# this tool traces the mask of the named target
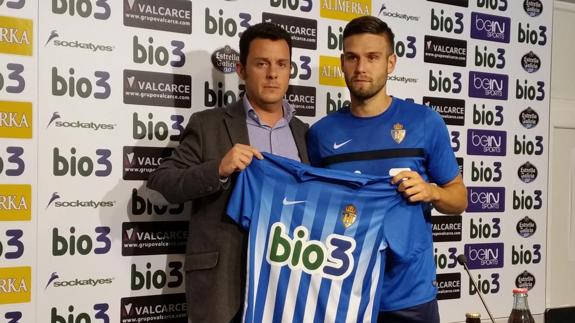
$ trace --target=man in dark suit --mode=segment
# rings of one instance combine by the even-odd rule
[[[160,193],[171,203],[181,203],[192,200],[192,205],[185,263],[188,313],[190,322],[228,323],[240,321],[246,273],[247,234],[225,214],[226,208],[235,180],[234,174],[248,166],[253,158],[263,158],[261,152],[269,152],[308,163],[305,136],[308,126],[294,117],[295,110],[283,99],[288,87],[291,64],[291,39],[289,34],[275,24],[263,23],[250,27],[244,31],[240,39],[240,61],[237,65],[237,73],[245,83],[245,94],[241,100],[224,108],[215,108],[196,113],[191,116],[180,143],[171,156],[164,159],[156,171],[150,175],[147,187]]]

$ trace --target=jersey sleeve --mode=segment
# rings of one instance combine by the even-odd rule
[[[239,174],[229,201],[228,200],[227,211],[228,216],[245,229],[248,230],[250,225],[254,209],[256,199],[255,192],[249,188],[254,187],[249,185],[250,175],[250,167],[248,167]]]
[[[441,185],[445,184],[453,180],[459,173],[459,168],[451,145],[449,131],[439,113],[429,109],[426,118],[426,152],[428,173],[432,182]]]

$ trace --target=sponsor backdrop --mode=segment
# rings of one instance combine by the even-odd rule
[[[466,254],[470,268],[496,317],[508,316],[512,303],[511,290],[516,287],[530,288],[530,305],[534,314],[545,311],[545,252],[551,29],[552,4],[550,0],[446,0],[420,1],[310,0],[223,1],[83,0],[0,0],[0,228],[0,322],[185,322],[184,274],[183,255],[187,233],[188,205],[154,206],[143,186],[148,175],[177,143],[191,113],[204,109],[223,106],[239,98],[243,89],[234,72],[239,36],[246,27],[264,20],[279,24],[293,35],[292,80],[287,96],[303,119],[310,124],[350,102],[339,65],[343,28],[349,19],[370,13],[389,23],[396,33],[397,69],[387,82],[391,94],[420,102],[439,112],[449,127],[452,145],[468,188],[469,208],[460,216],[435,216],[433,228],[441,314],[444,322],[463,321],[465,311],[483,311],[474,288],[456,260],[457,255]]]

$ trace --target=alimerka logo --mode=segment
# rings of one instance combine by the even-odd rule
[[[32,138],[33,128],[33,111],[31,102],[0,101],[0,138],[16,138],[27,139]]]
[[[28,56],[32,56],[33,52],[33,46],[34,42],[33,37],[33,20],[29,19],[15,18],[12,17],[0,16],[0,53]]]
[[[0,268],[0,304],[28,303],[31,299],[31,290],[32,286],[31,275],[32,277],[31,267],[9,267],[5,268]]]
[[[348,21],[358,17],[372,14],[372,0],[322,0],[320,7],[320,15],[321,17]]]
[[[32,192],[31,185],[14,185],[0,184],[0,221],[31,221]]]

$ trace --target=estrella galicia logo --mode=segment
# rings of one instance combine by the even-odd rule
[[[188,237],[188,222],[184,221],[160,221],[156,222],[124,222],[122,225],[122,256],[170,254],[180,254],[185,253],[187,237]]]
[[[523,271],[522,273],[518,275],[515,281],[515,284],[517,288],[526,288],[530,291],[534,286],[536,281],[535,276],[527,271]]]
[[[540,15],[542,13],[543,9],[543,5],[542,1],[538,0],[524,0],[523,7],[526,13],[531,17],[536,17]]]
[[[427,106],[441,115],[444,121],[448,125],[454,125],[463,126],[465,122],[465,100],[460,99],[456,99],[433,97],[423,97],[423,104]]]
[[[476,12],[472,12],[471,17],[471,38],[490,41],[506,43],[510,43],[511,21],[510,17],[505,17],[480,13]]]
[[[146,322],[157,323],[161,322],[180,323],[187,323],[187,306],[185,293],[178,293],[176,294],[167,294],[148,296],[122,298],[120,311],[121,317],[120,323],[137,322]]]
[[[436,278],[437,288],[438,288],[437,295],[437,300],[452,299],[459,299],[461,296],[461,273],[444,273],[442,274],[437,274]]]
[[[534,181],[537,178],[538,172],[537,168],[532,164],[529,162],[524,163],[526,164],[521,165],[518,169],[518,176],[521,181],[525,183],[530,183]]]
[[[45,290],[49,287],[52,282],[57,279],[60,278],[58,274],[56,273],[58,272],[52,272],[51,276],[48,281],[45,287]]]
[[[432,222],[433,242],[460,241],[462,240],[462,216],[451,216],[432,216]]]
[[[273,13],[263,12],[262,15],[262,22],[266,22],[273,23],[279,26],[290,34],[292,39],[293,47],[317,50],[317,20],[301,18],[299,17],[274,14]]]
[[[111,52],[116,48],[111,45],[95,44],[91,42],[82,41],[78,40],[66,40],[58,39],[60,35],[57,30],[52,30],[44,46],[45,48],[51,41],[55,47],[62,47],[76,49],[86,50],[94,53],[97,52]]]
[[[239,53],[228,45],[225,46],[225,47],[218,49],[212,53],[211,58],[212,65],[218,70],[226,74],[232,73],[236,71],[236,63],[239,62]]]
[[[528,107],[519,114],[519,121],[525,128],[529,129],[533,128],[538,125],[539,120],[539,116],[537,112],[530,107]]]
[[[530,52],[524,55],[521,60],[521,64],[524,70],[528,72],[528,73],[532,73],[536,72],[540,69],[541,65],[541,61],[539,57],[532,51],[530,51]]]
[[[508,75],[470,71],[469,74],[469,97],[500,100],[507,100],[508,96]]]
[[[468,195],[468,206],[466,210],[468,212],[505,212],[505,187],[467,187]]]
[[[526,238],[531,237],[536,231],[537,227],[536,222],[527,216],[526,215],[523,219],[519,220],[517,224],[516,229],[518,233],[521,237]]]
[[[297,116],[308,116],[312,117],[316,115],[316,88],[314,87],[294,85],[289,85],[288,89],[286,93],[285,97],[291,105],[295,108]]]
[[[124,70],[123,75],[123,80],[124,89],[123,102],[127,104],[144,105],[185,108],[191,108],[191,75],[174,74],[129,70]]]
[[[466,244],[464,247],[464,253],[468,260],[468,265],[469,269],[479,269],[498,268],[502,268],[504,264],[504,243],[482,243],[480,244]]]
[[[165,147],[149,147],[127,146],[123,146],[123,180],[147,180],[149,174],[159,166],[161,159],[170,156],[175,148]]]
[[[466,66],[467,50],[467,42],[464,40],[455,39],[426,35],[424,39],[425,43],[424,50],[424,62],[438,64],[464,67]]]
[[[469,0],[427,0],[427,1],[445,4],[450,5],[458,6],[463,7],[468,7],[469,5]]]
[[[124,0],[123,24],[126,26],[149,29],[181,33],[188,34],[192,33],[192,1],[164,0],[160,2],[153,0]]]
[[[468,129],[467,134],[467,155],[506,156],[506,132],[504,131],[483,130],[477,129]]]

